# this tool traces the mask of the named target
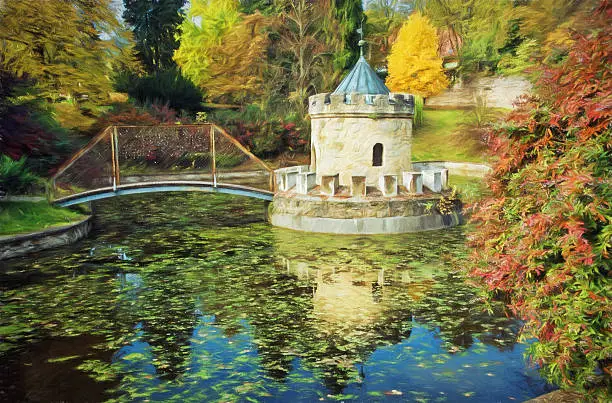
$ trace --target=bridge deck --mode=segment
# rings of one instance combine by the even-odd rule
[[[157,181],[155,182],[142,182],[119,185],[115,187],[105,187],[88,191],[56,199],[53,204],[63,207],[91,201],[123,195],[146,193],[177,191],[194,191],[231,194],[271,201],[275,193],[269,191],[240,185],[217,183],[201,181]]]

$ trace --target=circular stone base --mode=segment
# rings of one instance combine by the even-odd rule
[[[269,218],[272,225],[301,231],[312,232],[346,234],[381,234],[415,232],[453,227],[462,223],[461,204],[458,200],[454,201],[448,214],[440,214],[439,209],[439,203],[443,195],[437,194],[410,197],[406,196],[390,197],[370,197],[362,199],[348,198],[324,197],[283,192],[276,194],[269,208]]]

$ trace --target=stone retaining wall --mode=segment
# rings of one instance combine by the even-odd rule
[[[485,164],[460,162],[438,161],[427,161],[423,162],[412,162],[413,169],[419,171],[441,169],[448,169],[449,173],[453,175],[477,177],[483,178],[492,171],[491,167]]]
[[[426,99],[425,105],[429,107],[438,108],[468,108],[476,106],[476,96],[484,96],[487,107],[513,108],[513,104],[520,95],[531,92],[532,84],[525,78],[520,76],[498,77],[480,77],[468,83],[459,83],[436,96],[432,97]]]
[[[288,197],[280,196],[274,198],[271,214],[290,214],[302,216],[334,218],[340,219],[355,218],[362,218],[371,217],[376,218],[402,216],[415,216],[428,214],[429,206],[438,201],[440,197],[405,200],[407,199],[392,199],[366,200],[360,201],[351,199],[350,201],[341,199],[337,200],[312,197],[305,196],[301,197]]]
[[[407,217],[364,218],[340,219],[298,216],[287,214],[275,214],[271,216],[271,224],[278,227],[286,228],[301,231],[317,233],[328,233],[353,235],[358,234],[387,234],[417,232],[454,227],[462,223],[462,218],[460,214],[456,213],[444,216],[437,214]]]
[[[66,245],[74,243],[87,236],[92,228],[91,216],[79,222],[64,226],[47,229],[39,232],[23,235],[0,237],[0,260],[8,259],[25,255],[29,253]]]
[[[2,201],[11,202],[39,202],[47,200],[47,198],[42,196],[27,196],[19,195],[11,196],[13,195],[8,195],[3,198],[2,197]]]
[[[269,209],[270,221],[272,225],[301,231],[326,233],[347,234],[375,234],[415,232],[453,227],[462,223],[461,206],[457,202],[450,214],[442,215],[435,209],[440,197],[364,200],[325,199],[306,196],[292,197],[277,194]]]

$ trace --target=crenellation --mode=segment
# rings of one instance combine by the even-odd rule
[[[405,103],[405,101],[404,94],[400,93],[390,93],[389,95],[390,99],[393,99],[394,103],[399,104],[401,105]]]
[[[373,101],[374,106],[379,108],[383,107],[384,108],[388,108],[389,104],[389,96],[385,95],[376,95],[374,98],[374,103]]]
[[[314,95],[309,98],[309,114],[315,118],[319,115],[363,114],[366,116],[376,114],[391,114],[403,118],[411,117],[414,112],[414,105],[412,96],[408,94],[393,93],[389,95],[379,94],[375,95],[361,94],[356,93],[348,94],[337,94],[323,93]]]
[[[335,106],[341,105],[345,103],[345,95],[343,94],[330,94],[330,100],[329,104],[326,105],[326,108],[332,108]]]
[[[327,103],[330,103],[329,99],[331,94],[329,93],[319,93],[321,94],[316,94],[309,97],[309,103],[310,107],[319,107]]]
[[[360,106],[367,105],[366,100],[366,95],[364,94],[352,93],[351,96],[351,104],[354,105],[358,105]]]

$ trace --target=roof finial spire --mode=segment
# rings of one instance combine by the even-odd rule
[[[360,35],[360,39],[358,43],[358,45],[360,48],[360,56],[363,57],[363,47],[366,43],[366,41],[362,38],[364,37],[363,30],[363,24],[364,18],[362,18],[360,28],[357,29],[357,33],[361,34]]]

